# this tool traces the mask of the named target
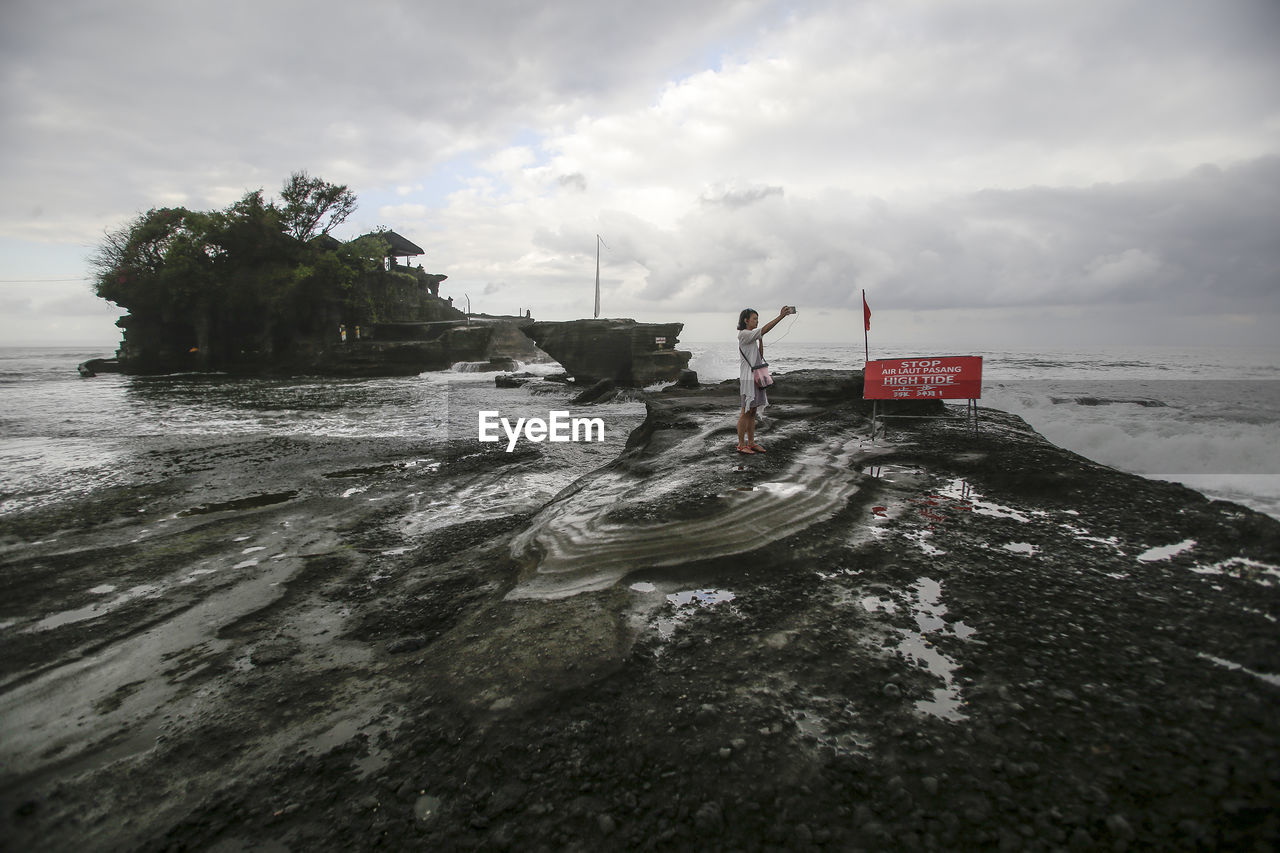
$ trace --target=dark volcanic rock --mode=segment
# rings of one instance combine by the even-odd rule
[[[604,401],[608,399],[610,392],[616,391],[616,383],[611,379],[606,378],[598,381],[578,394],[573,400],[574,405],[579,405]]]
[[[690,389],[699,387],[699,382],[697,372],[692,370],[682,370],[676,382],[676,386],[682,388]]]
[[[532,374],[500,374],[494,378],[496,388],[518,388],[523,386],[534,378]]]
[[[505,357],[525,362],[547,361],[547,355],[536,347],[531,339],[521,331],[522,327],[529,325],[534,321],[527,318],[500,316],[478,315],[472,314],[469,319],[472,324],[491,325],[494,329],[489,351],[490,357]]]
[[[564,322],[535,322],[521,328],[539,347],[560,363],[579,384],[587,384],[610,378],[621,386],[642,387],[659,382],[676,380],[687,366],[691,353],[674,349],[683,323],[639,323],[631,319],[584,319]]]
[[[1053,446],[1017,417],[983,408],[979,433],[937,401],[897,409],[890,439],[871,440],[859,373],[808,371],[780,375],[757,436],[767,454],[735,454],[736,381],[648,396],[646,418],[617,458],[577,479],[538,508],[451,524],[444,504],[527,482],[543,454],[469,453],[425,471],[412,443],[386,458],[355,459],[342,447],[306,449],[309,466],[378,479],[364,500],[347,500],[348,482],[306,485],[290,500],[264,507],[256,530],[287,560],[193,575],[214,556],[240,561],[249,519],[178,515],[195,497],[158,492],[87,530],[50,513],[15,529],[5,551],[9,626],[0,699],[6,725],[0,774],[0,835],[16,849],[401,849],[1270,850],[1280,828],[1280,734],[1275,713],[1280,637],[1280,521],[1176,485],[1125,474]],[[83,605],[112,566],[132,585],[170,583],[188,599],[136,598],[87,622],[30,631],[46,613]],[[405,527],[434,520],[407,543]]]
[[[87,378],[95,377],[98,373],[121,373],[121,367],[119,361],[113,358],[93,358],[78,365],[77,369],[81,376]]]
[[[313,367],[328,375],[363,376],[411,375],[425,371],[445,369],[458,362],[478,362],[484,358],[492,332],[491,327],[466,325],[459,323],[437,328],[438,334],[431,340],[400,340],[364,339],[326,348],[314,358]]]

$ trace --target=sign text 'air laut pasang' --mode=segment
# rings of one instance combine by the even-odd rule
[[[864,376],[863,399],[979,399],[981,394],[982,358],[978,356],[949,356],[945,357],[926,357],[867,361]]]

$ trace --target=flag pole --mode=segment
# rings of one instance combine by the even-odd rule
[[[597,258],[595,280],[595,294],[594,317],[599,319],[600,311],[600,245],[601,239],[599,234],[597,234]]]
[[[862,297],[864,309],[864,351],[865,361],[869,361],[869,312],[866,300],[865,289],[862,289]]]

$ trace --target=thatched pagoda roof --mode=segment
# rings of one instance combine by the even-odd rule
[[[364,236],[378,237],[386,241],[389,245],[388,255],[394,257],[410,257],[426,254],[423,249],[396,232],[388,230],[389,231],[372,232]]]

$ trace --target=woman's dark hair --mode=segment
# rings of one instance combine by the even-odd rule
[[[758,314],[758,312],[750,308],[745,308],[740,313],[737,329],[740,331],[746,329],[746,323],[751,314]]]

